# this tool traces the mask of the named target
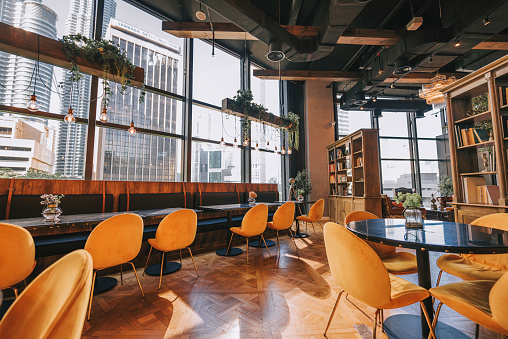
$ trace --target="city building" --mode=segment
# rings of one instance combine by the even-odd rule
[[[137,134],[132,136],[124,130],[99,128],[98,139],[96,169],[96,178],[102,180],[181,181],[181,141],[175,139],[146,134]],[[177,93],[179,70],[181,59],[181,46],[171,42],[116,19],[111,19],[107,30],[106,37],[119,45],[136,66],[144,67],[145,73],[145,82],[148,86],[152,86],[170,92]],[[111,94],[108,111],[109,122],[127,125],[132,121],[135,127],[150,128],[165,132],[176,133],[180,131],[182,126],[181,111],[175,100],[147,92],[144,103],[139,103],[140,90],[133,88],[127,90],[125,94],[120,93],[120,85],[110,82]]]
[[[61,123],[58,129],[56,148],[56,155],[55,172],[60,173],[67,177],[82,178],[84,173],[84,160],[86,144],[85,142],[87,131],[87,126],[78,124],[69,125]],[[63,88],[63,93],[61,103],[60,112],[66,115],[69,107],[73,108],[74,116],[87,118],[89,111],[91,76],[84,74],[79,82],[70,90],[70,74],[66,72],[63,79],[66,85]],[[94,5],[95,1],[91,0],[71,0],[69,6],[69,12],[66,20],[65,35],[77,34],[81,34],[87,37],[92,37],[93,31]],[[107,24],[111,18],[115,16],[116,12],[116,0],[105,0],[104,5],[104,23],[102,32],[102,36],[106,35]]]

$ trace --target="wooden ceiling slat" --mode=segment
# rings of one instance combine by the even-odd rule
[[[508,50],[508,35],[500,34],[498,34],[481,43],[474,47],[472,48],[474,49],[495,50]]]

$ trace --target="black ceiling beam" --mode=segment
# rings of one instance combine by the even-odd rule
[[[288,25],[296,25],[302,3],[303,0],[292,0],[291,3],[290,13],[289,18]]]
[[[380,111],[403,112],[412,112],[421,111],[425,112],[431,110],[432,110],[432,106],[427,104],[424,100],[387,100],[379,99],[374,102],[371,100],[361,106],[363,110],[372,111]],[[353,107],[341,106],[341,110],[358,110],[358,107]]]

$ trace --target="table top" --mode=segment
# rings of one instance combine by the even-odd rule
[[[237,204],[230,204],[218,205],[200,206],[199,208],[204,210],[217,211],[238,211],[247,210],[255,206],[260,205],[267,205],[269,208],[275,206],[280,206],[281,204],[276,202],[272,203],[260,202],[252,205],[248,204],[249,203]]]
[[[456,253],[508,253],[508,232],[487,227],[475,226],[467,224],[443,221],[425,220],[422,228],[418,229],[405,227],[405,219],[374,219],[352,222],[347,225],[347,228],[361,238],[380,243],[408,248],[419,249],[424,248],[431,251],[438,251]]]
[[[60,220],[56,223],[50,222],[45,222],[42,216],[40,217],[28,218],[12,219],[6,220],[3,222],[23,227],[28,227],[51,226],[55,225],[59,226],[70,225],[97,224],[111,217],[125,213],[133,213],[139,215],[145,220],[154,218],[162,217],[184,208],[168,208],[164,209],[142,210],[135,211],[123,212],[92,213],[86,214],[66,215],[64,214],[60,216]],[[193,210],[197,212],[203,212],[199,210]]]
[[[313,204],[317,201],[300,201],[302,202],[295,200],[287,200],[283,201],[281,200],[279,201],[275,201],[275,203],[283,203],[281,204],[288,202],[292,202],[296,204]]]

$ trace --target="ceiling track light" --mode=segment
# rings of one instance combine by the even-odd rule
[[[197,19],[202,21],[206,20],[206,15],[202,10],[202,4],[200,3],[199,5],[200,7],[198,11],[196,13],[196,17]]]
[[[431,57],[428,58],[428,63],[431,64],[429,63],[433,63],[433,58]]]
[[[490,22],[489,18],[487,15],[482,21],[485,26],[489,24]]]
[[[461,44],[459,39],[456,39],[454,45],[455,47],[459,47]]]

